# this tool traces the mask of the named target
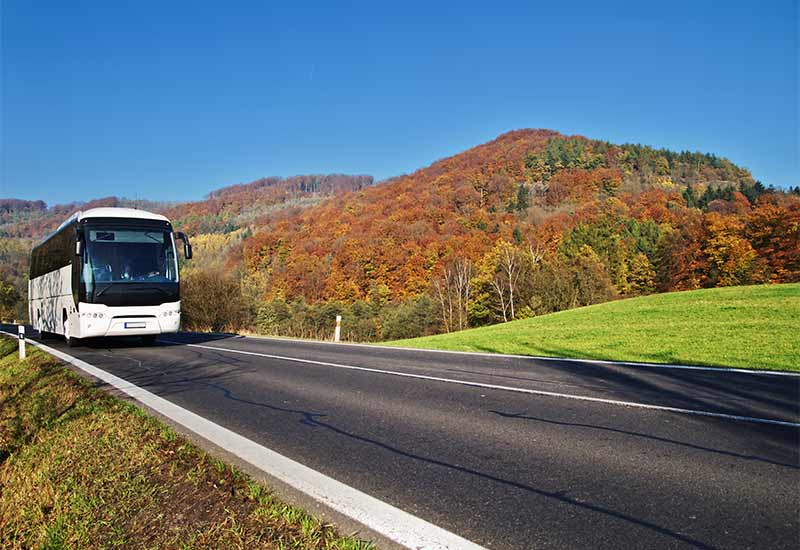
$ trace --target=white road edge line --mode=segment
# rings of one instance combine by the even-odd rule
[[[649,363],[641,362],[606,360],[526,355],[468,351],[451,350],[382,345],[378,344],[367,344],[348,342],[337,342],[296,338],[288,338],[248,334],[242,335],[237,334],[235,338],[246,338],[282,341],[303,344],[321,344],[335,346],[345,346],[416,352],[425,352],[445,354],[454,354],[483,357],[520,359],[540,361],[583,363],[603,365],[663,369],[691,370],[756,375],[800,377],[800,372],[780,371],[765,369],[750,369],[731,367]]]
[[[486,550],[479,545],[316,471],[179,406],[129,382],[70,355],[35,341],[27,340],[33,345],[107,383],[154,410],[195,433],[232,453],[243,460],[338,512],[366,526],[391,540],[411,549],[454,550]]]
[[[286,356],[282,356],[220,347],[185,343],[162,339],[160,340],[168,343],[217,351],[241,354],[344,369],[362,371],[395,376],[435,381],[468,386],[536,395],[585,401],[692,415],[712,417],[738,421],[794,427],[800,427],[800,422],[785,421],[773,419],[744,416],[730,414],[641,403],[570,394],[468,381],[432,376],[399,372],[374,368],[325,362]]]

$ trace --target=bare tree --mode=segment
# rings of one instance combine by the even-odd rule
[[[466,329],[468,324],[467,310],[470,294],[470,282],[473,276],[473,267],[472,262],[466,259],[457,259],[447,266],[443,267],[441,276],[433,280],[433,289],[440,308],[443,327],[446,332]]]
[[[545,182],[541,181],[536,181],[531,184],[530,190],[530,194],[534,201],[541,202],[546,196],[549,188],[549,184]]]
[[[500,309],[504,321],[513,320],[516,316],[516,306],[515,302],[520,275],[522,271],[522,263],[519,252],[514,246],[509,243],[504,243],[498,256],[496,272],[492,282],[493,287],[498,296]]]
[[[527,252],[529,257],[531,267],[535,268],[535,267],[539,266],[544,257],[544,252],[537,243],[536,245],[528,242]]]
[[[492,286],[498,296],[499,304],[499,309],[502,315],[504,323],[508,321],[508,305],[505,299],[505,292],[506,288],[503,282],[496,276],[492,281]]]
[[[450,290],[452,278],[452,274],[449,268],[443,268],[441,276],[433,281],[433,288],[440,307],[442,323],[445,332],[452,332],[453,310],[453,304],[451,298]]]
[[[471,287],[470,283],[473,276],[473,265],[471,261],[467,259],[460,259],[455,262],[454,268],[455,272],[456,309],[458,316],[458,330],[466,329],[468,324],[467,313],[467,308],[470,296],[470,291]]]

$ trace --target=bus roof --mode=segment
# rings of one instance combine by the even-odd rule
[[[165,216],[142,210],[130,208],[114,207],[99,207],[73,213],[70,217],[60,224],[58,228],[38,242],[34,249],[48,240],[71,223],[75,221],[92,218],[117,218],[158,220],[168,222],[170,221]]]
[[[165,216],[146,211],[131,208],[111,207],[102,207],[98,208],[93,208],[85,211],[77,212],[77,221],[88,218],[123,218],[146,219],[165,221],[169,221]]]

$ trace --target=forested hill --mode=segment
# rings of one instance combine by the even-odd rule
[[[132,207],[165,214],[184,230],[196,233],[224,233],[257,223],[260,217],[287,207],[312,204],[339,193],[363,189],[374,184],[374,177],[363,175],[353,176],[338,174],[323,175],[300,175],[287,178],[275,177],[263,178],[250,183],[229,186],[210,192],[203,201],[172,203],[109,197],[89,201],[54,205],[49,208],[43,200],[31,201],[15,199],[0,199],[0,237],[39,239],[55,229],[63,220],[76,211],[100,207]]]
[[[470,264],[473,294],[464,299],[473,309],[463,314],[474,323],[493,322],[524,311],[531,313],[614,296],[704,286],[797,278],[797,229],[789,229],[798,212],[798,197],[766,190],[745,169],[715,155],[661,150],[639,145],[619,145],[543,130],[518,130],[374,188],[340,196],[272,224],[245,241],[243,251],[246,274],[257,281],[266,297],[292,300],[301,297],[310,302],[367,300],[376,295],[393,303],[426,293],[435,294],[437,281],[463,262]],[[566,288],[516,299],[515,305],[492,287],[505,255],[529,269],[551,269],[564,274],[586,271],[586,277],[602,282],[597,289]]]
[[[211,192],[204,200],[184,203],[170,203],[112,197],[101,198],[84,203],[60,204],[48,207],[42,200],[0,199],[0,297],[6,296],[5,306],[0,305],[0,313],[8,317],[23,317],[29,253],[33,244],[54,230],[75,211],[101,207],[132,207],[164,214],[171,218],[176,228],[186,231],[195,236],[201,250],[208,241],[223,235],[226,243],[238,242],[270,217],[308,207],[337,194],[363,189],[374,184],[373,177],[363,175],[353,176],[338,174],[323,175],[300,175],[287,178],[275,177],[263,178],[250,183],[234,185]],[[14,307],[8,306],[12,302],[17,302]]]
[[[164,214],[172,220],[175,225],[192,234],[217,233],[227,233],[244,228],[256,228],[267,223],[270,216],[286,208],[300,209],[320,202],[335,195],[351,191],[358,191],[373,185],[374,181],[373,176],[359,175],[328,174],[330,175],[303,175],[286,178],[274,177],[265,178],[246,184],[233,185],[211,192],[205,200],[179,204],[164,210]]]
[[[134,207],[151,211],[160,211],[165,208],[166,203],[150,201],[137,201],[115,197],[107,197],[86,202],[79,202],[63,204],[59,204],[49,207],[42,201],[26,201],[15,199],[0,199],[0,238],[14,238],[38,240],[55,230],[62,222],[76,211],[100,207]]]

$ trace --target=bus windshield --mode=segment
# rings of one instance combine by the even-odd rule
[[[86,284],[103,283],[131,283],[135,282],[168,283],[178,282],[178,269],[173,235],[170,231],[138,229],[109,229],[88,227],[85,232],[81,281]]]

